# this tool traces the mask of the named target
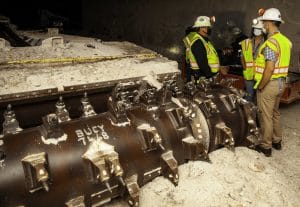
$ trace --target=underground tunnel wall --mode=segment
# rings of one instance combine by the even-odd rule
[[[228,47],[232,41],[232,37],[226,23],[231,22],[240,28],[246,35],[250,35],[251,25],[252,19],[257,17],[257,12],[259,8],[268,8],[273,7],[277,8],[281,11],[285,24],[281,25],[281,31],[292,40],[293,45],[291,69],[295,71],[300,71],[300,15],[299,13],[300,5],[297,0],[270,0],[266,1],[256,0],[252,1],[244,0],[190,0],[186,1],[172,0],[166,0],[162,1],[154,0],[105,0],[101,1],[96,0],[82,1],[82,27],[91,34],[96,35],[105,40],[109,40],[130,41],[156,51],[172,59],[181,61],[184,52],[182,41],[187,27],[192,25],[196,17],[200,15],[216,16],[216,23],[213,30],[212,39],[217,48],[221,48]]]

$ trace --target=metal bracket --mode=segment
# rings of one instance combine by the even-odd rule
[[[189,82],[186,84],[185,85],[183,92],[185,95],[188,95],[186,96],[190,99],[198,92],[197,88],[195,84],[191,82]]]
[[[24,171],[25,175],[26,184],[30,192],[32,193],[42,188],[46,191],[49,191],[49,180],[50,180],[48,160],[47,154],[44,152],[41,153],[29,155],[23,158],[22,161]]]
[[[113,174],[117,179],[118,177],[119,182],[124,186],[124,181],[122,177],[124,172],[121,166],[119,161],[119,157],[118,153],[114,151],[114,147],[108,144],[101,140],[96,140],[91,143],[91,144],[86,152],[82,156],[82,158],[88,161],[89,169],[91,180],[93,182],[97,184],[100,182],[101,183],[105,184],[107,188],[110,192],[112,192],[111,185],[110,187],[109,181]]]
[[[140,102],[145,104],[146,105],[157,105],[157,93],[156,88],[147,88],[144,92],[144,93],[140,95]]]
[[[157,148],[158,146],[161,150],[165,150],[164,146],[162,144],[162,139],[160,135],[158,133],[155,127],[151,126],[150,125],[145,123],[138,126],[137,129],[139,131],[141,139],[142,148],[144,152],[148,152],[154,150],[158,149]]]
[[[236,95],[232,94],[228,94],[230,95],[222,95],[220,98],[228,111],[231,112],[235,112],[233,111],[237,110],[236,101],[237,103]]]
[[[62,137],[64,133],[62,129],[60,128],[58,118],[56,114],[48,114],[48,115],[42,118],[43,123],[42,128],[42,132],[41,130],[42,135],[46,138],[57,138]]]
[[[108,107],[112,121],[115,123],[121,123],[128,122],[128,118],[125,110],[129,110],[132,106],[133,103],[138,102],[139,102],[139,98],[136,98],[139,96],[139,92],[137,89],[139,85],[139,84],[134,82],[130,82],[128,83],[119,83],[114,89],[111,96],[108,100]]]
[[[139,186],[137,182],[138,177],[137,174],[135,174],[125,179],[126,188],[129,194],[127,201],[130,206],[139,206],[139,194],[140,190]]]
[[[161,96],[162,94],[161,98],[160,103],[161,101],[161,105],[165,105],[171,102],[172,96],[172,92],[169,90],[166,89],[162,91]]]
[[[108,107],[110,114],[110,116],[111,118],[114,123],[123,123],[128,122],[129,119],[128,119],[125,108],[122,101],[116,101],[112,99],[112,97],[111,96],[108,100]]]
[[[161,104],[163,105],[167,104],[171,102],[172,97],[178,98],[179,97],[183,97],[183,83],[179,80],[177,75],[172,76],[174,77],[165,77],[165,79],[163,81],[163,87],[161,91]]]
[[[175,159],[173,155],[173,151],[169,150],[171,151],[166,152],[161,155],[161,170],[163,175],[167,178],[176,186],[178,185],[179,178],[178,173],[178,163],[176,159]]]
[[[177,129],[184,127],[185,127],[185,124],[183,120],[184,114],[182,109],[180,108],[170,108],[172,109],[167,109],[166,112],[168,116],[172,123],[176,128]]]
[[[234,149],[234,144],[235,144],[231,129],[229,127],[228,128],[224,122],[219,122],[221,123],[216,124],[216,137],[215,144],[217,145],[221,144],[228,148],[232,150]]]
[[[113,151],[106,156],[105,160],[109,165],[110,170],[110,174],[111,174],[117,177],[122,186],[125,186],[125,183],[122,176],[123,176],[124,172],[120,164],[119,159],[119,154],[114,151]]]
[[[213,102],[211,99],[206,99],[208,100],[204,100],[199,106],[201,110],[205,115],[207,118],[211,117],[213,113],[219,113],[219,109],[218,111],[216,104],[214,103]]]
[[[200,78],[199,81],[198,85],[197,83],[197,88],[198,88],[202,91],[206,92],[207,91],[211,88],[211,84],[209,80],[204,78]]]
[[[243,107],[243,112],[247,120],[249,132],[249,134],[247,137],[247,141],[251,142],[249,143],[243,143],[247,145],[253,146],[257,145],[261,139],[261,134],[255,120],[256,120],[256,116],[258,109],[252,102],[249,102],[242,98],[236,95],[232,94],[236,98],[236,102]]]
[[[208,152],[208,151],[202,143],[197,139],[191,136],[187,137],[182,140],[183,145],[184,157],[187,160],[202,160],[209,161]]]

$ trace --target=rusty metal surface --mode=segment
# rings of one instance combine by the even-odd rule
[[[55,109],[55,105],[59,98],[59,94],[49,96],[41,97],[10,101],[4,101],[0,103],[0,114],[3,114],[6,109],[8,104],[11,104],[14,110],[21,127],[25,128],[37,126],[42,123],[41,117],[54,111]],[[112,87],[93,89],[95,90],[88,90],[90,100],[94,107],[97,113],[101,113],[107,111],[107,100],[111,91],[113,87]],[[79,99],[83,96],[83,91],[77,92],[70,92],[64,95],[64,101],[69,112],[72,118],[76,118],[80,117],[81,111],[81,107]],[[3,115],[0,115],[0,123],[3,123],[4,119]],[[2,131],[2,125],[0,125],[0,131]]]
[[[283,94],[281,98],[280,102],[284,104],[289,104],[296,101],[300,99],[300,75],[296,73],[289,73],[288,82],[287,80],[287,85]],[[238,89],[244,90],[245,88],[244,78],[242,76],[231,74],[222,74],[220,77],[223,79],[231,79],[233,82],[233,86]]]
[[[292,83],[288,83],[286,88],[281,98],[280,102],[285,104],[289,104],[300,99],[300,82],[299,80],[297,81]]]
[[[112,91],[108,101],[108,111],[96,114],[94,110],[97,104],[92,102],[89,95],[82,98],[81,118],[69,120],[63,98],[56,105],[56,109],[43,116],[43,121],[41,126],[17,131],[10,130],[0,141],[1,164],[0,169],[0,206],[97,206],[107,203],[112,199],[119,196],[124,197],[130,206],[137,206],[139,201],[139,187],[145,184],[161,174],[177,185],[178,181],[178,166],[190,160],[209,160],[208,152],[212,151],[224,146],[234,151],[234,146],[252,144],[249,140],[259,136],[255,121],[255,106],[241,98],[237,90],[228,83],[220,83],[215,79],[213,83],[203,79],[197,87],[190,83],[183,85],[175,76],[167,78],[163,82],[139,81],[118,84]],[[7,126],[14,123],[6,116]]]
[[[245,89],[245,82],[243,77],[239,75],[231,74],[227,73],[229,74],[222,74],[222,76],[221,77],[225,79],[232,79],[233,81],[233,86],[236,88],[243,90]]]
[[[0,113],[3,114],[6,109],[8,104],[12,105],[16,114],[16,116],[20,123],[20,126],[25,128],[37,126],[42,123],[41,117],[52,112],[54,109],[55,104],[60,96],[63,96],[67,108],[72,118],[76,118],[80,117],[81,110],[81,106],[78,100],[82,97],[84,92],[88,93],[91,102],[94,106],[96,112],[99,113],[105,112],[107,109],[107,100],[112,90],[117,84],[121,82],[132,81],[136,81],[141,79],[141,77],[137,77],[133,78],[130,78],[119,80],[95,83],[78,85],[69,86],[65,86],[63,91],[57,91],[57,89],[48,89],[35,91],[16,94],[12,94],[5,96],[0,96]],[[159,74],[158,77],[161,81],[162,79],[174,74],[167,73],[163,74]],[[0,123],[3,123],[4,118],[1,114],[0,117]],[[2,131],[2,125],[0,125],[0,131]]]

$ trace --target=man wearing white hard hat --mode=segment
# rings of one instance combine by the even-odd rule
[[[192,75],[194,78],[196,83],[198,82],[200,77],[210,78],[214,76],[219,70],[219,60],[218,55],[214,47],[208,38],[211,33],[211,23],[212,19],[206,16],[199,16],[194,23],[192,30],[183,40],[186,48],[186,61],[188,64],[188,70],[190,70]],[[189,82],[189,77],[188,80]]]
[[[257,18],[253,20],[251,38],[246,39],[240,42],[241,47],[242,51],[241,56],[241,60],[243,68],[243,75],[245,82],[245,88],[247,93],[245,97],[245,99],[249,101],[254,102],[255,90],[253,89],[254,85],[254,77],[255,67],[254,61],[257,56],[258,50],[259,47],[263,44],[264,40],[263,28],[263,24],[260,17]]]
[[[272,152],[272,147],[277,150],[281,150],[282,134],[280,123],[280,115],[279,108],[280,98],[285,88],[285,80],[288,74],[288,70],[290,62],[292,44],[290,40],[279,31],[280,24],[284,22],[283,21],[279,10],[275,8],[270,8],[265,11],[262,17],[263,25],[263,30],[268,36],[268,38],[259,49],[257,57],[255,61],[256,69],[255,74],[255,78],[256,83],[254,87],[257,91],[257,103],[259,110],[258,116],[262,129],[262,134],[263,138],[261,143],[254,148],[260,152],[264,153],[265,156],[271,156]]]

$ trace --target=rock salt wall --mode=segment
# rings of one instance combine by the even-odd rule
[[[293,42],[293,70],[300,68],[299,58],[300,52],[300,15],[298,11],[300,7],[297,0],[291,0],[287,1],[283,0],[256,1],[238,0],[217,0],[213,1],[205,0],[200,0],[178,1],[170,0],[160,1],[156,0],[152,1],[142,0],[120,1],[121,0],[103,1],[91,0],[82,2],[82,24],[84,29],[99,34],[104,38],[111,39],[132,41],[138,44],[154,50],[168,57],[179,59],[178,54],[183,54],[182,41],[185,28],[193,23],[196,17],[200,15],[215,15],[217,21],[214,29],[212,38],[216,45],[220,48],[230,45],[231,40],[231,36],[226,34],[226,22],[230,20],[234,22],[238,27],[247,34],[250,32],[252,19],[256,17],[259,8],[277,7],[282,13],[283,18],[286,22],[281,29]]]

